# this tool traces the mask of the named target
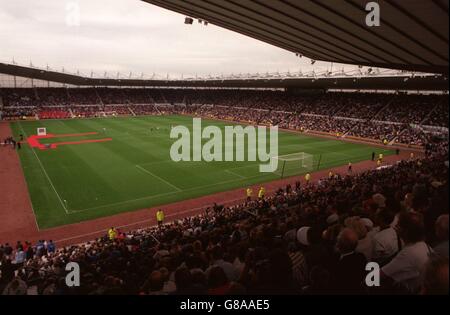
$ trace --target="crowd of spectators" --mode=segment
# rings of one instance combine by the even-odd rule
[[[35,103],[39,104],[39,107],[54,106],[66,106],[70,105],[69,98],[68,89],[64,88],[39,88],[38,93],[39,100]]]
[[[88,105],[84,106],[75,106],[71,107],[71,110],[75,118],[85,118],[96,117],[98,116],[100,112],[104,112],[104,108],[103,106],[93,105]]]
[[[0,108],[1,119],[8,120],[22,119],[25,118],[30,117],[34,117],[37,113],[38,111],[39,110],[35,107],[29,106],[31,107],[5,107],[1,109]]]
[[[386,123],[369,121],[366,121],[355,124],[349,132],[348,135],[357,137],[375,139],[380,141],[386,140],[390,141],[399,136],[401,132],[406,126],[404,124]],[[403,143],[407,143],[409,142],[400,142]],[[405,139],[407,141],[410,139]]]
[[[437,126],[444,127],[448,128],[449,126],[449,106],[448,102],[441,101],[438,105],[437,105],[435,109],[424,122],[424,125]]]
[[[90,88],[77,88],[73,89],[67,89],[68,96],[68,100],[69,104],[74,105],[102,105],[101,98],[100,100],[99,95],[96,89]],[[36,105],[39,106],[39,103]]]
[[[107,113],[114,113],[118,115],[130,115],[131,113],[129,107],[130,106],[118,105],[105,105],[103,111]]]
[[[378,113],[375,117],[376,120],[397,122],[412,124],[421,124],[427,117],[430,112],[437,106],[442,103],[446,104],[448,109],[448,96],[426,95],[398,95],[393,97],[388,106],[382,111]]]
[[[97,117],[96,112],[115,111],[120,115],[135,115],[159,114],[158,106],[166,106],[165,112],[186,113],[207,117],[269,125],[278,125],[283,128],[311,131],[316,131],[349,136],[414,145],[425,145],[427,134],[423,129],[411,125],[418,124],[429,125],[448,128],[448,95],[424,95],[357,93],[295,94],[277,90],[231,89],[193,89],[119,88],[38,88],[33,89],[0,89],[4,105],[2,116],[5,120],[17,117],[32,116],[40,112],[41,118],[69,117]],[[48,106],[56,106],[52,114]],[[74,116],[63,113],[69,113],[69,108],[73,111]],[[167,105],[173,105],[169,110]]]
[[[333,174],[314,183],[289,185],[281,188],[272,195],[233,206],[215,206],[198,215],[162,225],[128,232],[112,229],[103,237],[87,243],[56,249],[53,242],[5,244],[0,246],[0,290],[5,294],[136,294],[149,295],[194,294],[229,295],[238,294],[397,294],[448,294],[448,206],[448,141],[432,143],[428,156],[424,158],[401,161],[391,166],[352,175]],[[81,267],[81,286],[68,288],[65,284],[65,264],[76,261]],[[365,282],[367,262],[377,262],[381,268],[380,287],[368,287]]]
[[[54,106],[50,107],[40,107],[37,113],[39,119],[59,119],[70,118],[71,116],[69,111],[67,107],[63,106]]]
[[[135,115],[154,115],[158,113],[158,109],[153,105],[130,105],[129,107]]]

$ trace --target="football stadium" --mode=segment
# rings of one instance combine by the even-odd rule
[[[47,0],[29,7],[31,30],[40,35],[38,43],[7,31],[20,19],[14,14],[30,4],[23,0],[15,4],[1,4],[0,24],[6,28],[0,34],[11,56],[0,53],[0,294],[9,295],[300,295],[448,295],[448,100],[448,0],[377,1],[263,0],[144,0],[112,1],[109,9],[104,1],[66,1],[63,19],[46,15],[57,1]],[[113,32],[105,27],[108,14],[119,14],[127,7],[130,11],[117,20]],[[39,49],[23,52],[24,48],[46,42],[51,53]],[[144,75],[149,63],[165,75]],[[274,70],[278,65],[296,64],[296,70]],[[122,39],[138,46],[125,49],[116,43]],[[15,60],[42,60],[47,57],[47,66]],[[60,34],[57,23],[65,23],[71,32]]]

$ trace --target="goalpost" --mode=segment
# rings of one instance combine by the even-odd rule
[[[313,170],[314,162],[314,155],[303,152],[296,153],[272,157],[273,163],[276,159],[278,161],[278,165],[274,173],[281,177],[299,174]]]

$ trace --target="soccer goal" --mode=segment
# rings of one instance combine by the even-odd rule
[[[278,175],[282,178],[286,176],[290,176],[310,171],[313,169],[314,155],[303,152],[296,153],[272,157],[272,162],[278,161],[278,165],[274,173]]]
[[[47,131],[45,127],[41,127],[37,128],[37,135],[40,136],[45,136],[47,135]]]

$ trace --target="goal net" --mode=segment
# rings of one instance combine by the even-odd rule
[[[46,136],[47,134],[46,128],[44,127],[41,127],[37,128],[37,135],[40,136]]]
[[[314,155],[303,152],[296,153],[272,157],[272,163],[278,161],[277,169],[273,172],[281,177],[291,176],[304,173],[313,170]]]

